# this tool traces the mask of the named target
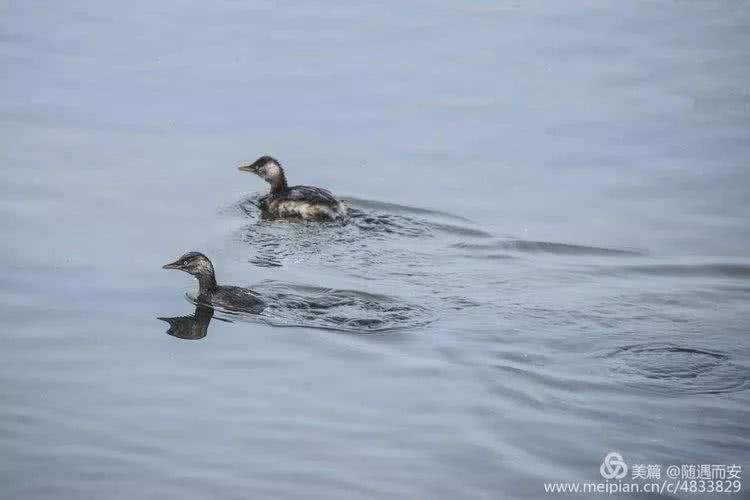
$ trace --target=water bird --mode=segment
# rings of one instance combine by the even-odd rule
[[[329,220],[343,219],[347,217],[347,209],[345,205],[334,197],[329,190],[310,186],[288,186],[284,169],[277,160],[269,156],[262,156],[253,163],[239,167],[239,171],[255,173],[271,185],[269,194],[260,200],[260,207],[270,216],[280,218],[320,219]]]
[[[173,262],[163,266],[163,269],[174,269],[183,271],[194,276],[199,281],[199,291],[198,302],[232,311],[259,314],[266,306],[265,302],[261,300],[255,292],[247,288],[218,285],[215,276],[215,272],[211,262],[203,253],[193,251],[185,254]]]

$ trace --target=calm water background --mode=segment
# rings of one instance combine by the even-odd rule
[[[427,2],[10,2],[0,3],[0,132],[3,348],[0,354],[0,497],[19,498],[539,498],[543,482],[600,480],[598,467],[607,451],[618,449],[629,463],[743,464],[750,467],[750,253],[750,91],[750,7],[742,1],[454,2],[450,5]],[[192,315],[190,276],[159,269],[186,250],[202,250],[214,259],[220,281],[310,295],[304,285],[350,290],[353,298],[332,316],[304,317],[281,304],[254,321],[213,319],[203,340],[186,341],[164,334],[169,326],[156,318]],[[236,166],[269,153],[285,162],[291,182],[323,186],[350,200],[358,215],[348,226],[281,224],[261,220],[246,200],[266,187]],[[384,319],[396,330],[364,336],[325,328]]]

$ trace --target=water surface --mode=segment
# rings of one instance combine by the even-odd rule
[[[629,463],[750,464],[750,343],[750,211],[750,94],[750,10],[745,2],[502,2],[406,3],[295,2],[274,1],[201,3],[13,2],[0,5],[0,165],[3,175],[0,224],[4,264],[0,284],[4,347],[0,356],[0,496],[7,498],[540,498],[543,482],[599,480],[599,465],[606,452],[617,449]],[[251,203],[266,186],[235,167],[270,153],[285,163],[291,183],[326,186],[352,204],[349,224],[291,224],[264,220]],[[247,318],[196,309],[190,276],[160,268],[189,249],[211,256],[221,282],[255,287],[274,303],[261,317]]]

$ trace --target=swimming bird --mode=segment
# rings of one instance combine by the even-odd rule
[[[186,272],[194,276],[199,281],[199,292],[198,301],[210,305],[234,311],[258,314],[267,306],[259,297],[257,293],[249,289],[235,286],[222,286],[217,284],[212,263],[205,255],[199,252],[192,251],[185,254],[173,262],[163,266],[164,269],[174,269]]]
[[[308,186],[288,186],[284,170],[280,163],[275,159],[269,156],[262,156],[251,164],[239,167],[240,171],[255,173],[271,185],[269,194],[262,199],[260,203],[261,208],[272,217],[285,218],[318,219],[341,219],[347,217],[347,209],[345,205],[334,197],[329,191],[321,188]]]

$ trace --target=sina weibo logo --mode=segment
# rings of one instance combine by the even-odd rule
[[[608,480],[615,479],[619,480],[625,477],[628,472],[628,465],[625,463],[621,454],[617,452],[609,452],[600,467],[600,472],[603,477]]]

